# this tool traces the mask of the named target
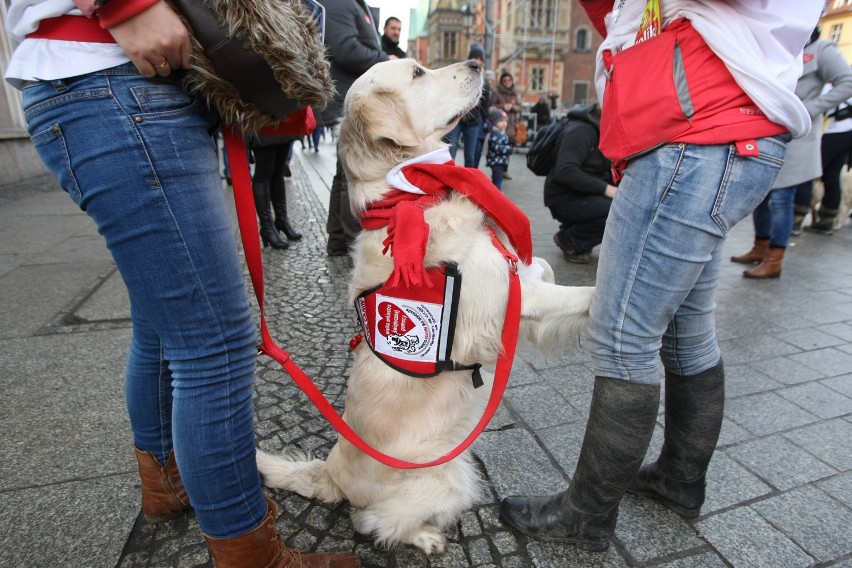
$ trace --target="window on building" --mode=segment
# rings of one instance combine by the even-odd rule
[[[554,0],[529,0],[529,11],[532,25],[539,25],[545,28],[551,28],[553,25],[553,16]]]
[[[443,33],[442,44],[442,55],[444,58],[457,59],[458,57],[457,53],[458,49],[458,33],[454,31],[448,31]]]
[[[831,38],[833,42],[839,43],[842,31],[842,24],[837,24],[831,27]]]
[[[530,89],[533,91],[545,91],[545,68],[541,67],[535,67],[531,70],[530,81]]]
[[[591,35],[589,29],[585,27],[581,27],[576,30],[575,35],[574,47],[575,51],[589,51],[591,48]]]
[[[585,104],[588,100],[589,96],[590,84],[588,81],[573,81],[573,104]]]

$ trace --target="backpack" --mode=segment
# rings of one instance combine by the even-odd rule
[[[544,126],[538,130],[533,140],[526,157],[527,168],[539,176],[546,176],[555,165],[560,140],[563,132],[571,120],[568,118],[564,118],[555,123]]]

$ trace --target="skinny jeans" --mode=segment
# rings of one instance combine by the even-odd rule
[[[216,150],[212,136],[218,122],[197,98],[187,95],[175,80],[142,77],[130,63],[82,76],[36,83],[23,89],[23,104],[30,134],[40,156],[76,204],[92,218],[113,257],[129,292],[133,330],[126,371],[126,399],[134,441],[139,450],[151,451],[162,461],[173,448],[181,476],[203,532],[219,538],[243,535],[259,525],[267,509],[256,465],[252,399],[256,352],[256,333],[245,291],[233,231],[218,170]]]
[[[716,365],[721,358],[715,331],[715,298],[725,237],[735,224],[748,215],[766,196],[779,171],[787,148],[779,137],[758,139],[759,156],[739,157],[734,145],[668,144],[630,161],[611,206],[600,251],[595,294],[590,310],[591,353],[596,375],[652,385],[660,382],[659,358],[667,371],[683,376],[693,376]]]

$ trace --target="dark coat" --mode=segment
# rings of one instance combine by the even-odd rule
[[[562,133],[554,168],[547,174],[544,185],[544,204],[549,207],[554,204],[567,199],[592,195],[604,195],[607,185],[612,183],[610,161],[599,151],[599,128],[597,122],[589,116],[589,105],[569,112],[570,121]]]
[[[388,55],[379,48],[379,36],[371,14],[363,0],[317,0],[326,8],[325,41],[331,66],[331,75],[337,91],[334,98],[323,112],[323,119],[326,124],[332,124],[338,122],[342,116],[343,104],[346,94],[354,81],[376,63],[388,61]]]
[[[491,103],[491,87],[487,83],[483,83],[483,89],[479,100],[476,106],[463,116],[460,122],[465,125],[470,126],[478,124],[482,124],[488,119],[488,113]]]
[[[394,42],[385,35],[381,35],[381,46],[383,51],[389,55],[393,55],[401,59],[406,58],[406,54],[399,46],[399,42]]]

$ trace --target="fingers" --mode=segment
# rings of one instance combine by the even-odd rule
[[[141,74],[147,77],[168,76],[174,70],[191,67],[191,46],[187,30],[174,12],[164,2],[160,2],[124,22],[108,28],[113,36],[133,62]]]

